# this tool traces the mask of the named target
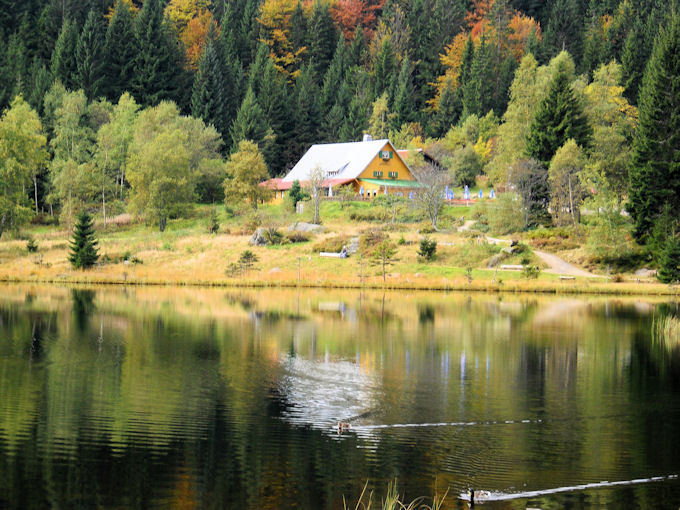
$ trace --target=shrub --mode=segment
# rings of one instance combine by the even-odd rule
[[[212,234],[216,234],[219,230],[220,226],[219,220],[216,208],[212,207],[210,217],[208,223],[208,233]]]
[[[398,240],[398,245],[406,245],[407,243],[405,238],[402,234]]]
[[[290,243],[300,243],[307,242],[311,239],[308,233],[297,231],[292,232],[287,232],[285,235],[287,239]]]
[[[389,211],[381,207],[376,208],[366,209],[350,211],[349,216],[350,220],[354,221],[377,222],[384,222],[390,220],[390,215]]]
[[[329,252],[338,253],[343,249],[341,248],[349,243],[349,238],[346,236],[341,236],[337,235],[321,240],[314,244],[312,248],[313,253],[324,252]]]
[[[36,242],[35,242],[33,238],[30,238],[27,243],[26,246],[28,252],[31,253],[36,253],[38,250],[38,246]]]
[[[429,239],[428,237],[424,237],[420,242],[419,249],[417,252],[420,258],[427,261],[431,261],[435,259],[437,246],[437,241],[433,239]]]
[[[523,272],[523,276],[528,279],[537,279],[540,273],[540,268],[536,265],[526,264],[524,267]]]
[[[362,253],[365,253],[369,251],[384,240],[386,236],[381,230],[373,229],[369,229],[360,235],[359,240],[359,248]]]
[[[522,216],[521,209],[522,205],[520,199],[514,193],[502,193],[490,204],[488,205],[486,214],[490,232],[496,235],[504,235],[524,230],[524,220]]]
[[[269,245],[278,245],[283,244],[289,240],[275,227],[268,227],[264,229],[263,236]]]

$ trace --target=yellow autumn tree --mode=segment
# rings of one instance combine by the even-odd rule
[[[268,46],[276,68],[291,80],[298,76],[302,56],[306,50],[305,46],[296,49],[291,39],[291,19],[299,3],[299,0],[265,0],[260,9],[258,20],[262,28],[263,38],[260,40]]]

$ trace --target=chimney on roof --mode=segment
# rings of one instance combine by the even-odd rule
[[[373,141],[372,135],[365,133],[363,136],[363,142],[368,142]]]

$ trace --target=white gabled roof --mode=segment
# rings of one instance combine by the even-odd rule
[[[283,179],[284,182],[291,182],[295,180],[307,181],[312,170],[318,166],[324,171],[324,177],[334,179],[355,179],[360,175],[379,152],[390,141],[386,139],[363,142],[356,142],[313,145]]]

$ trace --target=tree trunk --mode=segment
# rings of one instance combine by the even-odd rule
[[[159,218],[159,228],[160,232],[164,232],[165,228],[166,228],[167,218],[166,216],[163,216]]]
[[[572,183],[571,179],[571,175],[569,175],[569,193],[570,207],[570,211],[572,219],[572,224],[574,225],[576,224],[575,217],[574,209],[573,196]]]
[[[37,180],[37,175],[34,175],[34,180],[33,178],[34,186],[34,194],[35,208],[36,216],[38,213],[38,199]]]
[[[102,201],[103,217],[104,225],[105,227],[107,222],[106,213],[105,192],[104,186],[102,188]]]

